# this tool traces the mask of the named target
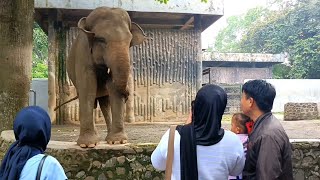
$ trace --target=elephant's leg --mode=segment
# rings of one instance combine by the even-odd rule
[[[135,122],[134,111],[134,86],[133,82],[132,71],[129,75],[128,85],[129,89],[129,95],[128,99],[126,103],[126,122],[132,123]]]
[[[112,132],[111,131],[112,124],[111,113],[111,108],[109,98],[108,96],[106,96],[98,98],[99,103],[100,107],[101,110],[104,116],[104,118],[106,122],[108,133]]]
[[[97,132],[93,118],[93,112],[96,95],[97,83],[96,85],[95,74],[92,72],[88,72],[82,79],[81,77],[81,82],[77,83],[78,87],[77,89],[78,91],[79,99],[80,131],[80,135],[77,141],[77,144],[81,147],[95,147],[99,140],[98,132]]]
[[[124,116],[125,104],[125,100],[120,93],[116,92],[115,88],[113,87],[112,83],[109,83],[108,86],[109,97],[111,106],[112,116],[112,123],[111,132],[109,132],[106,138],[106,140],[109,144],[126,143],[128,138],[127,137],[126,133],[124,131]]]

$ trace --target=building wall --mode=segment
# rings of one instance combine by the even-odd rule
[[[243,83],[245,79],[268,79],[272,78],[272,69],[270,68],[254,68],[234,67],[210,67],[210,76],[211,82],[209,83],[220,84],[241,84]],[[209,82],[209,78],[206,74],[203,78],[203,82]]]

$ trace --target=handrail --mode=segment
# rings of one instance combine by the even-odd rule
[[[33,92],[33,98],[34,96],[33,100],[34,99],[33,105],[36,106],[36,91],[32,89],[30,89],[30,92]]]

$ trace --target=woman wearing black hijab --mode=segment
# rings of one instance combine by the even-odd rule
[[[228,175],[237,175],[241,174],[245,160],[242,143],[234,133],[225,130],[221,128],[221,121],[227,102],[227,96],[225,92],[221,87],[214,85],[206,85],[199,90],[194,101],[194,110],[191,124],[181,126],[177,126],[174,142],[174,156],[171,180],[221,180],[228,179]],[[167,155],[169,133],[169,129],[163,136],[155,151],[152,153],[151,160],[154,167],[159,170],[165,170]]]
[[[36,179],[37,170],[41,160],[44,156],[44,152],[46,149],[50,139],[51,135],[51,123],[50,118],[45,110],[37,106],[30,106],[21,110],[17,115],[14,122],[13,128],[16,141],[10,146],[2,162],[0,169],[0,180],[9,180]],[[67,178],[59,162],[52,156],[48,156],[44,161],[41,173],[40,179],[67,179]]]

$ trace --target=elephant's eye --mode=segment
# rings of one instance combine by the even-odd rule
[[[95,37],[94,40],[96,42],[102,43],[106,43],[105,39],[101,37]]]

